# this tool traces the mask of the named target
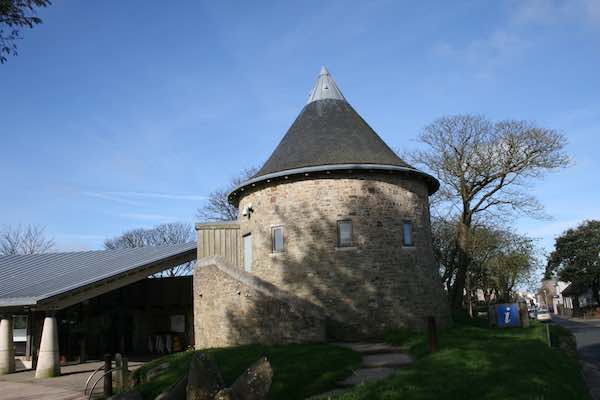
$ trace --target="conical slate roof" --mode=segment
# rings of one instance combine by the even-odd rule
[[[348,103],[325,67],[322,67],[316,82],[310,93],[308,102],[267,161],[252,179],[236,188],[230,194],[230,201],[236,202],[235,197],[249,185],[255,186],[259,182],[285,176],[318,172],[330,172],[342,170],[381,170],[413,173],[419,175],[427,181],[430,193],[435,192],[439,185],[436,179],[414,168],[400,158],[395,153]]]

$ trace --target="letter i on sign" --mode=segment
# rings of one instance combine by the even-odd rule
[[[506,308],[505,317],[505,323],[508,324],[511,322],[510,317],[510,308],[508,307]]]

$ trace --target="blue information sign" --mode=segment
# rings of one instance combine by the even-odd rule
[[[519,308],[517,303],[513,303],[511,304],[499,304],[495,306],[497,327],[504,327],[520,327]]]

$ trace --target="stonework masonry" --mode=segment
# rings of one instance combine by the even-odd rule
[[[325,322],[322,311],[317,307],[247,273],[217,257],[209,257],[199,261],[194,273],[195,348],[225,347],[255,343],[276,344],[315,342],[325,341]]]
[[[389,329],[400,328],[423,329],[426,316],[434,316],[442,326],[449,322],[449,311],[443,295],[431,245],[431,234],[427,185],[423,181],[406,175],[376,172],[345,172],[341,174],[311,176],[280,181],[245,192],[239,204],[240,211],[249,206],[254,210],[249,217],[240,216],[240,235],[252,234],[252,275],[271,284],[323,308],[328,316],[328,335],[340,339],[355,339],[379,336]],[[353,243],[351,247],[339,247],[337,241],[337,222],[341,220],[351,220],[353,228]],[[282,225],[284,232],[284,252],[272,253],[271,228]],[[402,226],[405,221],[412,222],[414,246],[405,248],[402,243]]]
[[[411,166],[395,153],[344,98],[327,69],[322,68],[307,102],[271,155],[254,176],[234,187],[228,195],[229,202],[239,208],[239,258],[231,257],[232,246],[214,231],[206,233],[199,227],[199,238],[209,237],[208,249],[199,249],[199,257],[207,250],[241,262],[230,271],[246,271],[239,276],[229,272],[226,277],[213,266],[197,269],[196,274],[223,290],[222,299],[228,306],[225,319],[218,294],[195,276],[194,282],[214,294],[213,311],[206,305],[209,300],[202,300],[195,309],[197,324],[207,319],[202,335],[208,335],[208,343],[217,343],[216,337],[236,325],[244,326],[244,319],[250,319],[261,335],[255,341],[281,342],[282,326],[297,326],[309,333],[311,325],[304,323],[282,308],[270,313],[271,301],[263,301],[257,291],[249,292],[249,301],[232,299],[229,293],[241,284],[235,281],[252,276],[253,283],[283,291],[291,298],[317,307],[325,322],[327,340],[374,340],[395,329],[424,330],[428,317],[433,317],[442,328],[450,322],[450,316],[433,253],[429,209],[429,196],[439,189],[439,180]],[[297,332],[293,340],[313,340],[317,336]],[[244,336],[229,340],[228,346],[248,338]],[[265,328],[259,326],[263,317]]]

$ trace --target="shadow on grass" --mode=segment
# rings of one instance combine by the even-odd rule
[[[294,345],[278,346],[252,345],[219,349],[205,350],[218,366],[226,384],[231,385],[238,376],[260,357],[266,356],[272,366],[274,374],[269,399],[303,399],[310,396],[334,388],[336,382],[350,375],[352,369],[356,368],[360,363],[360,356],[351,350],[327,344],[313,344],[309,345]],[[153,368],[168,361],[169,368],[148,382],[142,384],[137,387],[144,399],[153,399],[186,372],[194,352],[189,351],[167,356],[149,363],[135,372],[135,376],[143,382],[147,373]]]

